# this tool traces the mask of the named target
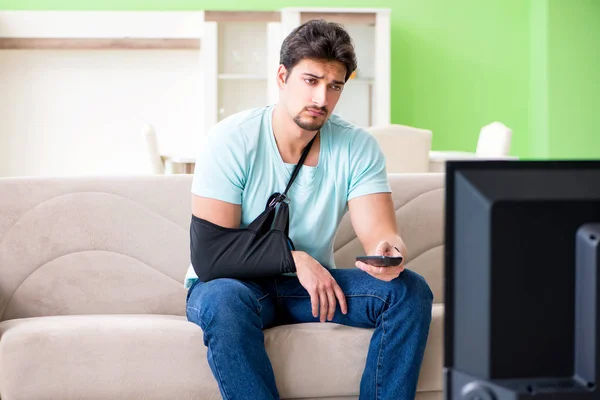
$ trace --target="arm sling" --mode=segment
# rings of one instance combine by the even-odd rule
[[[204,282],[219,278],[226,278],[247,279],[274,276],[284,273],[297,271],[291,252],[295,247],[288,235],[289,231],[289,206],[290,200],[287,193],[301,168],[315,139],[314,137],[304,149],[299,161],[293,171],[290,179],[283,193],[274,193],[270,196],[262,213],[245,228],[226,228],[197,217],[193,213],[190,228],[190,241],[191,263],[199,279]]]

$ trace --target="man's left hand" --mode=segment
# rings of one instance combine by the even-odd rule
[[[369,265],[359,261],[356,261],[355,266],[376,278],[385,281],[390,281],[398,277],[404,269],[404,258],[399,266],[385,267],[380,267]],[[403,255],[391,244],[386,241],[382,241],[377,245],[374,256],[382,256],[399,257]]]

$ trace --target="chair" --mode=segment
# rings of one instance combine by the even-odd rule
[[[493,122],[481,128],[476,149],[476,155],[479,157],[504,157],[509,155],[512,134],[512,130],[500,122]]]
[[[509,156],[512,130],[499,122],[493,122],[482,127],[479,135],[475,152],[459,151],[430,151],[429,172],[445,172],[445,165],[447,161],[454,160],[515,160],[519,157]]]
[[[147,124],[143,126],[142,131],[146,145],[147,153],[149,161],[152,169],[152,173],[157,174],[165,174],[165,163],[159,152],[158,145],[157,137],[154,129],[152,125]]]
[[[379,144],[383,152],[386,159],[386,168],[388,173],[421,173],[429,171],[429,152],[431,148],[432,132],[429,130],[421,129],[408,126],[393,124],[388,125],[368,127],[367,131],[375,137]]]

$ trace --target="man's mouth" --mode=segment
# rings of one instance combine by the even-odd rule
[[[321,110],[313,109],[307,109],[308,113],[312,116],[321,116],[325,115],[325,112]]]

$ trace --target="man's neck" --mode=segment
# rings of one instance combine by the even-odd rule
[[[274,108],[272,118],[272,127],[278,149],[284,162],[294,164],[299,160],[304,149],[315,135],[315,132],[302,130],[290,117],[288,113],[282,106],[276,105]],[[319,132],[316,132],[317,136],[311,148],[311,153],[318,149],[319,139]],[[307,159],[306,165],[317,164]]]

